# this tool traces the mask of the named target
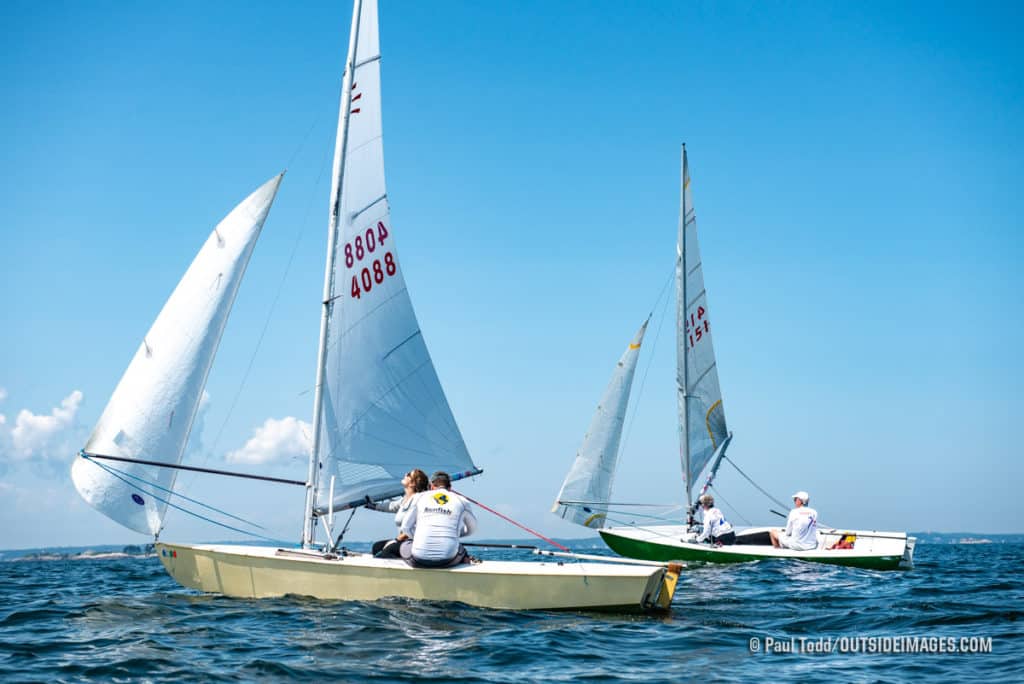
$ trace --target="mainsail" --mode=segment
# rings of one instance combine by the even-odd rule
[[[677,375],[681,438],[682,468],[687,499],[689,504],[692,490],[700,474],[728,435],[712,340],[712,331],[701,261],[685,145],[682,152],[682,181],[679,237],[677,249]]]
[[[211,366],[239,285],[280,183],[283,173],[265,183],[234,209],[213,230],[149,330],[115,390],[84,449],[84,453],[178,464],[181,460]],[[78,457],[72,467],[72,479],[79,493],[90,505],[122,525],[145,534],[158,535],[177,471],[171,468],[118,463],[115,470],[99,461]]]
[[[552,512],[572,522],[595,529],[603,527],[615,472],[628,402],[642,342],[649,319],[640,328],[618,362],[574,461],[555,502]]]
[[[354,9],[352,38],[343,89],[331,202],[331,217],[324,340],[314,429],[318,430],[311,479],[317,483],[314,509],[321,514],[329,509],[332,490],[335,508],[366,496],[377,498],[401,493],[400,480],[409,469],[464,471],[475,469],[438,378],[418,324],[401,270],[385,185],[382,134],[380,60],[377,0],[362,0]]]

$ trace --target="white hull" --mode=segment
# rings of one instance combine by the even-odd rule
[[[607,563],[487,561],[444,569],[412,568],[402,560],[378,559],[366,554],[327,555],[318,552],[255,546],[156,544],[160,560],[170,575],[184,587],[241,598],[263,598],[297,595],[325,599],[370,601],[390,597],[460,602],[475,606],[499,609],[647,610],[669,608],[678,577],[678,569],[647,565],[615,565]]]
[[[907,569],[912,567],[916,539],[900,532],[840,529],[819,531],[817,548],[805,551],[776,548],[766,543],[742,543],[755,539],[765,541],[769,527],[747,528],[737,530],[737,545],[715,546],[696,542],[696,535],[680,524],[639,527],[617,527],[600,530],[600,534],[609,547],[624,556],[661,561],[745,562],[768,559],[789,559],[879,569]],[[831,548],[843,538],[851,535],[855,537],[852,548]]]

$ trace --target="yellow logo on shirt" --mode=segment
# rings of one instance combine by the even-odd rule
[[[433,495],[434,500],[440,505],[444,505],[448,503],[449,499],[448,495],[442,492],[439,492]]]

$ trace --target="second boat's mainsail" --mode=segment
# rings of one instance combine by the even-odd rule
[[[699,476],[728,435],[712,340],[712,327],[704,281],[686,150],[683,146],[682,156],[680,228],[677,249],[677,371],[683,480],[688,505]]]
[[[174,468],[119,463],[116,469],[87,457],[92,454],[145,460],[174,465],[181,461],[214,356],[243,275],[282,178],[278,175],[256,190],[215,227],[149,330],[111,397],[83,451],[87,458],[77,457],[72,467],[72,479],[81,496],[92,506],[124,526],[141,533],[158,535],[177,472]]]
[[[593,417],[592,422],[554,504],[551,512],[574,523],[596,529],[604,526],[619,453],[628,402],[642,342],[649,319],[640,328],[618,362],[608,385]]]
[[[438,378],[414,312],[399,261],[385,183],[382,134],[380,59],[376,0],[356,2],[348,74],[343,95],[331,209],[336,228],[333,252],[333,268],[329,268],[325,335],[319,397],[314,475],[316,495],[314,509],[319,515],[364,497],[379,498],[401,493],[400,479],[412,468],[461,472],[475,469]]]
[[[718,378],[712,339],[712,329],[704,283],[685,145],[682,151],[680,213],[676,268],[677,302],[677,389],[679,409],[680,449],[684,489],[688,506],[699,476],[716,454],[724,455],[729,439]],[[551,511],[581,525],[596,528],[604,527],[618,454],[623,419],[637,360],[631,346],[621,360],[600,404],[586,436]],[[634,342],[638,347],[644,331],[642,327]]]

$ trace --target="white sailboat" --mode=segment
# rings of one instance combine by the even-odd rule
[[[680,435],[680,458],[688,518],[684,524],[608,525],[608,515],[612,508],[611,485],[637,356],[632,343],[620,362],[552,510],[566,519],[596,529],[609,547],[624,556],[642,559],[718,562],[737,562],[773,558],[786,558],[878,569],[910,567],[916,539],[903,533],[842,529],[819,529],[817,549],[804,551],[774,548],[769,541],[768,527],[754,527],[738,530],[736,545],[718,546],[695,542],[699,532],[692,518],[695,489],[703,472],[707,472],[700,494],[709,490],[732,439],[726,422],[712,339],[712,329],[697,233],[685,144],[682,150],[681,201],[676,260],[677,378],[678,416]],[[638,350],[643,328],[634,341]]]
[[[384,174],[377,0],[355,0],[335,149],[313,419],[313,446],[307,476],[301,547],[295,548],[157,542],[161,562],[173,578],[186,587],[233,596],[256,598],[295,594],[330,599],[369,600],[394,596],[462,602],[478,606],[511,609],[667,609],[674,592],[679,568],[656,562],[592,563],[570,553],[542,562],[485,561],[443,569],[412,568],[403,561],[339,550],[332,519],[338,511],[401,494],[401,476],[412,468],[449,471],[454,479],[481,472],[472,461],[440,384],[415,315],[398,258]],[[171,303],[199,277],[190,268],[115,393],[94,434],[74,466],[74,480],[85,499],[117,521],[139,531],[158,535],[174,478],[162,468],[178,464],[237,282],[210,304],[200,302],[206,293],[191,293],[184,308]],[[266,202],[249,237],[254,241],[278,184],[273,180],[242,205],[254,217],[252,206]],[[197,348],[194,360],[150,364],[148,355],[162,351],[161,344],[171,349]],[[232,272],[239,280],[252,245],[237,250]],[[211,240],[234,241],[219,226]],[[193,315],[189,305],[213,311],[210,315]],[[217,270],[203,267],[203,277]]]

